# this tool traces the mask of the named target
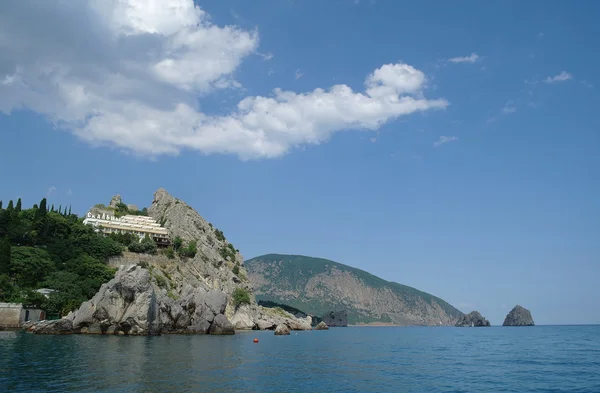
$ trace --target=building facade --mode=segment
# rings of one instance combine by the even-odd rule
[[[147,235],[159,246],[165,247],[171,244],[167,229],[164,228],[151,217],[132,215],[126,215],[122,217],[111,216],[104,213],[95,214],[88,212],[83,222],[85,225],[90,225],[98,232],[100,232],[107,236],[113,233],[119,233],[123,234],[128,233],[139,237],[140,241]]]
[[[19,303],[0,303],[0,328],[18,328],[25,322],[37,322],[45,319],[46,317],[44,311],[40,309],[23,307],[23,305]]]

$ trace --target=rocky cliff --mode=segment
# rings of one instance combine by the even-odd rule
[[[279,325],[285,325],[292,330],[311,330],[311,318],[297,318],[283,310],[263,308],[256,303],[242,257],[221,231],[208,222],[186,203],[172,196],[162,188],[155,192],[151,206],[147,210],[148,214],[168,229],[171,239],[181,238],[183,247],[194,245],[195,253],[181,256],[166,253],[157,255],[138,254],[127,252],[109,262],[119,269],[114,279],[103,285],[93,299],[82,304],[78,310],[59,322],[52,321],[30,328],[35,333],[94,333],[147,335],[173,333],[195,333],[230,334],[234,329],[274,329]],[[122,204],[121,198],[116,195],[110,205]],[[246,295],[236,300],[237,291]]]
[[[516,305],[507,315],[503,323],[503,326],[534,326],[535,324],[532,317],[530,311],[519,305]]]
[[[381,322],[403,325],[454,325],[464,314],[441,299],[429,294],[401,284],[386,281],[361,270],[328,260],[301,256],[271,254],[251,259],[245,265],[254,288],[257,299],[288,305],[313,315],[323,316],[333,310],[346,310],[349,324]]]

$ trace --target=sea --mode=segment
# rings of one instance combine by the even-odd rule
[[[362,327],[332,328],[327,331],[292,332],[291,336],[276,336],[270,331],[241,332],[233,336],[167,335],[155,337],[96,336],[82,335],[43,336],[22,332],[0,332],[0,392],[262,392],[560,392],[600,392],[600,326],[537,326],[525,327],[456,328],[452,327]]]

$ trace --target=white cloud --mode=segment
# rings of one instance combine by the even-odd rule
[[[502,109],[502,113],[506,114],[510,114],[516,112],[517,110],[517,109],[514,102],[512,101],[508,101]]]
[[[72,196],[73,193],[71,188],[69,188],[66,192],[66,196],[68,196],[68,197]]]
[[[46,192],[47,197],[51,196],[56,190],[56,187],[55,186],[51,186],[47,191],[47,194]]]
[[[447,61],[454,63],[474,63],[480,59],[480,56],[475,53],[472,53],[471,55],[463,57],[457,57],[451,58]]]
[[[0,14],[0,84],[0,112],[9,113],[14,110],[27,109],[45,115],[52,122],[94,145],[110,146],[139,155],[154,157],[164,154],[176,154],[185,149],[206,153],[234,154],[243,159],[278,157],[295,147],[326,142],[335,132],[351,129],[375,130],[398,117],[421,111],[445,108],[449,103],[443,99],[429,100],[422,95],[428,81],[422,72],[406,64],[385,64],[366,77],[364,92],[356,91],[344,84],[298,93],[275,88],[269,96],[247,96],[227,115],[213,115],[203,112],[197,102],[198,98],[220,89],[235,89],[242,86],[233,76],[244,58],[256,53],[259,39],[257,31],[246,31],[235,26],[220,27],[212,24],[208,15],[190,0],[149,0],[143,3],[138,0],[91,0],[80,2],[22,0],[7,3]]]
[[[449,143],[455,141],[457,141],[459,138],[455,136],[440,136],[440,138],[436,141],[433,144],[434,147],[438,147],[444,144]]]
[[[301,69],[297,69],[295,72],[295,79],[297,80],[301,78],[304,74],[299,70]]]
[[[565,71],[561,71],[560,73],[554,76],[546,78],[544,82],[549,84],[553,83],[566,81],[571,79],[573,78],[571,74]]]

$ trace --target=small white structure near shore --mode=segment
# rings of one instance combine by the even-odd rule
[[[20,303],[0,303],[0,328],[18,328],[25,322],[37,322],[46,318],[45,313],[43,310],[35,308],[26,308]]]

